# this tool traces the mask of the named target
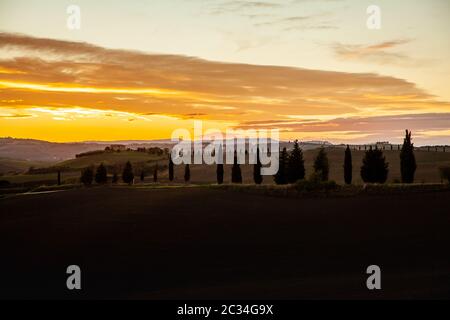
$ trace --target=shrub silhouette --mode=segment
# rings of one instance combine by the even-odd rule
[[[262,166],[260,160],[260,151],[258,147],[257,150],[257,160],[255,165],[254,163],[253,177],[255,184],[257,184],[258,185],[262,183],[263,179],[262,175],[261,174],[261,168]]]
[[[190,168],[189,164],[187,164],[185,165],[185,169],[184,178],[185,182],[189,182],[190,180]]]
[[[92,184],[94,177],[94,173],[92,168],[91,167],[87,167],[89,168],[86,168],[82,171],[80,179],[81,183],[82,183],[86,186],[88,186]]]
[[[134,180],[134,176],[132,166],[130,162],[128,161],[125,166],[123,170],[122,176],[122,180],[126,183],[128,184],[132,184]]]
[[[329,163],[327,155],[325,149],[322,147],[317,155],[314,161],[314,172],[320,176],[321,181],[328,181],[329,175]]]
[[[105,184],[107,181],[107,171],[105,166],[104,166],[102,162],[97,169],[96,171],[95,178],[95,182],[98,184]]]
[[[305,171],[303,155],[302,151],[299,146],[298,140],[294,141],[294,145],[293,149],[290,154],[288,161],[287,179],[289,183],[294,183],[305,178]]]
[[[334,181],[322,181],[323,176],[321,172],[319,171],[320,172],[315,172],[306,180],[302,180],[298,181],[295,185],[295,188],[300,192],[323,191],[329,191],[333,190],[338,189],[338,184]]]
[[[365,154],[365,155],[361,169],[361,177],[364,182],[369,183],[385,183],[387,179],[389,170],[388,168],[388,164],[386,161],[382,151],[377,148],[374,149],[370,148]]]
[[[400,155],[401,177],[403,183],[413,183],[414,181],[415,172],[417,168],[416,161],[414,153],[414,147],[411,140],[411,132],[406,129],[406,134]]]
[[[352,169],[353,171],[352,162],[352,156],[351,151],[349,146],[347,144],[347,147],[345,151],[344,168],[344,179],[346,184],[350,185],[352,182]]]
[[[279,159],[279,169],[277,173],[274,177],[275,183],[278,185],[284,185],[288,183],[287,176],[288,155],[286,148],[283,148],[283,149],[280,154]]]
[[[237,159],[237,155],[235,151],[234,158],[234,163],[232,169],[232,183],[242,183],[242,175],[240,165],[239,166]]]

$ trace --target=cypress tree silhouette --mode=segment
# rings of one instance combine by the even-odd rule
[[[102,162],[97,169],[95,176],[95,182],[98,184],[103,184],[107,183],[107,171],[105,166],[104,166]]]
[[[219,149],[216,160],[217,162],[217,164],[216,175],[218,185],[223,184],[224,174],[223,158],[223,154],[222,145],[219,145]]]
[[[352,156],[351,151],[348,145],[347,144],[347,149],[345,150],[344,169],[344,179],[346,184],[350,185],[352,182],[352,169],[353,171],[352,164]]]
[[[185,169],[184,178],[185,182],[189,182],[190,180],[190,169],[189,164],[187,164],[185,165]]]
[[[258,147],[257,150],[257,159],[256,164],[254,164],[253,176],[255,184],[259,185],[260,184],[262,183],[263,179],[262,175],[261,174],[261,168],[262,166],[260,160],[260,151]]]
[[[57,184],[60,185],[61,185],[61,171],[58,171],[57,174]]]
[[[294,145],[293,149],[290,154],[288,161],[287,179],[289,183],[294,183],[305,178],[305,171],[303,155],[301,148],[299,146],[298,140],[294,141]]]
[[[112,183],[114,184],[118,183],[119,179],[117,172],[114,172],[112,179]]]
[[[285,147],[283,149],[280,154],[279,159],[279,169],[277,173],[274,177],[275,183],[278,185],[284,185],[288,183],[287,176],[287,175],[288,153]]]
[[[224,168],[223,164],[217,164],[216,175],[218,185],[223,184],[224,174]]]
[[[80,180],[84,185],[88,186],[92,184],[94,177],[94,173],[92,167],[87,167],[89,168],[86,168],[82,171]]]
[[[140,181],[143,182],[144,182],[145,178],[145,173],[142,169],[140,176]]]
[[[174,166],[171,156],[170,152],[169,154],[169,180],[172,181],[173,181],[174,177]]]
[[[153,181],[156,183],[158,180],[158,164],[156,164],[156,165],[153,172]]]
[[[388,167],[389,164],[385,161],[385,157],[383,156],[383,152],[377,148],[373,149],[371,147],[370,150],[366,151],[365,155],[361,169],[361,176],[364,182],[369,183],[385,183],[387,179],[389,170]]]
[[[411,140],[411,132],[406,129],[406,134],[402,148],[400,154],[401,176],[403,183],[413,183],[414,181],[415,172],[417,168],[416,161],[414,153],[414,146]]]
[[[328,181],[329,175],[329,163],[328,159],[327,154],[324,147],[321,147],[315,159],[314,164],[314,170],[316,174],[317,174],[321,181]]]
[[[132,184],[134,180],[134,176],[132,166],[130,162],[128,161],[125,166],[122,175],[122,179],[125,183],[129,184]]]
[[[238,163],[237,158],[237,154],[235,151],[234,158],[234,163],[232,169],[232,183],[242,183],[242,175],[240,166]]]

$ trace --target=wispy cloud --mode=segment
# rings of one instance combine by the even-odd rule
[[[0,118],[7,119],[17,119],[33,117],[33,115],[27,114],[1,114],[0,112]]]
[[[332,45],[332,48],[337,57],[343,60],[352,60],[368,62],[385,65],[385,64],[406,65],[412,65],[414,61],[410,56],[396,49],[413,41],[412,39],[398,39],[394,40],[388,41],[370,45],[348,44],[336,43]],[[417,62],[413,64],[417,66]]]
[[[328,12],[323,12],[314,14],[297,16],[291,16],[278,18],[267,21],[254,23],[254,26],[259,27],[279,27],[282,31],[297,30],[327,29],[338,29],[338,24],[331,20],[332,14]]]
[[[213,4],[210,8],[210,14],[221,14],[241,12],[247,12],[254,15],[253,10],[257,9],[272,9],[284,7],[282,3],[263,1],[241,1],[238,0],[234,1],[222,1]]]

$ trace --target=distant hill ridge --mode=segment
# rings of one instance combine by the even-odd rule
[[[136,149],[140,147],[152,147],[156,146],[162,148],[171,148],[175,143],[168,139],[154,140],[130,140],[108,141],[92,141],[59,143],[33,139],[19,139],[8,137],[0,138],[0,158],[14,159],[32,161],[41,161],[56,162],[75,158],[77,154],[89,152],[98,150],[102,150],[106,147],[115,144],[122,144],[129,148]],[[302,146],[306,149],[313,148],[322,145],[332,145],[326,142],[311,141],[313,142],[302,142]],[[280,142],[281,146],[289,147],[288,142]],[[204,140],[204,143],[208,143],[208,140]]]
[[[171,148],[175,143],[168,139],[152,140],[129,140],[105,141],[63,142],[65,143],[51,142],[42,140],[30,139],[20,139],[8,137],[0,138],[0,158],[33,161],[57,162],[75,158],[77,154],[79,154],[103,149],[111,145],[124,145],[128,148],[132,149],[157,147],[162,148]],[[323,146],[329,147],[334,146],[346,146],[343,144],[335,145],[327,141],[301,141],[301,145],[302,149],[307,150],[314,149]],[[280,148],[291,148],[294,142],[292,141],[280,141]],[[429,149],[434,150],[435,146],[422,146],[421,149]],[[366,146],[377,145],[377,143],[367,143]],[[204,145],[210,142],[205,138]],[[442,146],[438,151],[442,151]]]

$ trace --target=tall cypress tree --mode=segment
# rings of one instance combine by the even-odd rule
[[[416,161],[414,153],[414,146],[411,139],[411,132],[406,129],[406,134],[402,148],[400,154],[401,178],[403,183],[413,183],[416,169],[417,168]]]
[[[104,166],[102,162],[99,167],[97,169],[95,176],[95,182],[99,184],[105,184],[107,181],[107,171],[105,166]]]
[[[240,166],[238,163],[237,158],[237,154],[235,151],[234,158],[234,163],[232,169],[232,183],[242,183],[242,175]]]
[[[279,185],[284,185],[288,183],[287,176],[287,175],[288,153],[285,147],[283,149],[280,154],[279,159],[279,169],[277,173],[274,177],[275,183]]]
[[[329,175],[329,163],[325,148],[321,147],[315,159],[314,164],[314,169],[315,173],[319,176],[321,181],[328,181]]]
[[[119,179],[117,172],[114,172],[112,179],[112,183],[114,184],[118,183]]]
[[[185,171],[184,178],[185,182],[189,182],[190,180],[190,168],[189,164],[186,164],[185,167]]]
[[[344,179],[346,184],[350,185],[352,182],[352,169],[353,171],[352,164],[352,156],[351,151],[349,146],[347,144],[347,149],[345,150],[344,169]]]
[[[217,180],[218,185],[223,184],[224,174],[224,168],[223,164],[217,164],[216,174]]]
[[[173,181],[174,177],[174,164],[171,157],[171,155],[169,152],[169,180],[172,181]]]
[[[132,184],[134,180],[134,175],[132,166],[130,162],[128,161],[125,166],[123,170],[122,176],[122,180],[126,183],[128,184]]]
[[[61,171],[58,171],[57,174],[57,184],[60,185],[61,185]]]
[[[262,175],[261,174],[261,168],[262,166],[260,160],[260,154],[259,156],[260,151],[258,147],[257,150],[257,159],[256,164],[254,164],[253,176],[255,184],[259,185],[260,184],[262,183],[263,179]]]
[[[216,173],[217,183],[220,184],[218,185],[223,184],[224,176],[223,156],[223,153],[222,144],[219,145],[219,151],[218,149],[217,155],[215,154],[213,155],[218,156],[216,158],[217,166]]]
[[[156,183],[158,180],[158,164],[156,164],[156,165],[153,172],[153,181]]]
[[[305,178],[305,171],[303,155],[301,148],[299,146],[298,140],[294,141],[294,145],[293,149],[290,154],[288,162],[287,179],[289,183],[294,183]]]

